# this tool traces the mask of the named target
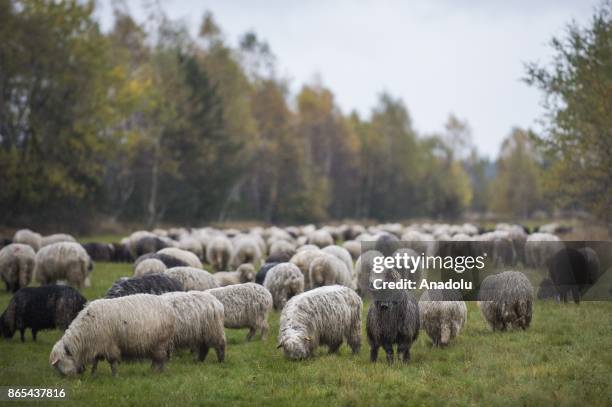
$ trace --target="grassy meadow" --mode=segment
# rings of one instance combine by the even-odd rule
[[[34,344],[28,330],[26,344],[20,343],[18,332],[13,339],[0,341],[0,386],[35,386],[67,389],[71,401],[89,405],[132,405],[139,404],[162,405],[265,405],[435,405],[504,404],[543,405],[612,405],[612,303],[596,302],[563,305],[541,301],[536,303],[532,325],[528,331],[492,332],[485,323],[475,303],[468,303],[469,316],[464,331],[447,349],[432,348],[424,331],[412,349],[412,361],[406,365],[398,363],[388,366],[381,351],[377,365],[370,363],[364,322],[362,349],[358,356],[351,355],[348,347],[344,344],[338,355],[328,355],[323,347],[312,360],[297,362],[287,360],[276,346],[279,312],[271,313],[271,335],[265,343],[258,339],[250,343],[245,342],[246,330],[227,330],[228,344],[225,363],[219,365],[212,350],[205,363],[195,363],[187,350],[175,355],[161,374],[151,372],[149,362],[120,364],[118,378],[112,378],[108,363],[101,364],[95,377],[88,372],[79,377],[61,377],[48,365],[48,355],[53,344],[62,334],[58,331],[42,331]],[[120,276],[131,275],[131,265],[97,263],[92,276],[92,287],[85,289],[83,294],[90,300],[103,296],[110,285]],[[4,310],[11,296],[3,291],[0,295],[0,307]]]

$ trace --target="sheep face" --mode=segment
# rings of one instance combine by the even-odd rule
[[[253,266],[249,263],[241,265],[238,269],[240,270],[241,280],[241,282],[245,283],[249,282],[253,282],[255,279],[255,271]]]
[[[310,353],[308,343],[310,342],[310,338],[308,338],[298,333],[290,335],[283,340],[279,346],[283,348],[285,356],[291,359],[298,360],[309,358],[308,357]]]
[[[84,364],[79,364],[64,343],[60,339],[54,346],[50,355],[49,363],[61,374],[67,376],[81,374],[84,372],[85,368]]]

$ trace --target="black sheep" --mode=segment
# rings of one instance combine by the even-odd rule
[[[113,256],[114,249],[111,244],[94,242],[87,243],[81,244],[93,261],[103,261],[107,262],[112,260]]]
[[[595,282],[596,277],[590,275],[589,270],[589,264],[585,255],[578,250],[571,248],[564,248],[556,253],[549,261],[548,266],[549,275],[555,286],[560,298],[563,302],[567,302],[568,293],[571,292],[573,299],[577,305],[580,301],[580,295],[583,290]]]
[[[255,278],[255,282],[258,284],[263,285],[267,272],[273,267],[280,263],[281,262],[266,262],[265,264],[261,266],[260,270],[257,273]]]
[[[129,249],[126,245],[119,243],[111,243],[112,249],[113,247],[112,253],[113,253],[111,261],[113,262],[128,263],[134,260],[132,255]]]
[[[537,298],[541,300],[556,298],[557,292],[554,284],[550,278],[545,278],[540,284],[537,294]]]
[[[39,287],[28,287],[18,290],[12,298],[4,312],[0,317],[0,331],[5,338],[12,338],[16,330],[20,331],[21,342],[25,342],[25,328],[31,328],[33,340],[36,341],[37,331],[58,328],[64,331],[85,305],[86,299],[76,290],[68,286],[54,285],[48,285]]]
[[[146,236],[138,240],[135,245],[136,256],[140,256],[144,254],[150,253],[154,253],[169,246],[164,242],[164,241],[157,237]]]
[[[143,276],[117,280],[108,291],[105,298],[114,298],[143,293],[158,295],[169,292],[183,291],[182,284],[176,280],[163,274],[151,274]]]

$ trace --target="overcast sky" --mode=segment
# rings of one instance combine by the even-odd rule
[[[235,46],[240,35],[248,30],[254,30],[260,38],[266,40],[277,57],[278,72],[291,80],[291,89],[295,94],[305,82],[312,82],[317,75],[334,93],[338,104],[345,113],[355,109],[368,116],[382,90],[403,99],[411,115],[415,127],[420,134],[441,131],[450,112],[469,122],[474,142],[482,153],[495,157],[501,142],[513,126],[538,128],[537,120],[542,114],[540,93],[519,81],[524,74],[524,63],[531,61],[547,62],[551,55],[549,41],[553,35],[563,35],[566,23],[573,20],[586,24],[598,2],[591,0],[532,0],[498,1],[476,0],[398,1],[333,1],[159,0],[169,16],[186,22],[195,34],[205,10],[211,10],[229,42]],[[108,28],[112,21],[110,0],[99,0],[103,27]],[[142,16],[142,1],[127,1],[131,11],[137,18]]]

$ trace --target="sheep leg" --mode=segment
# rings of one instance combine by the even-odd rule
[[[92,363],[91,374],[92,376],[95,375],[98,366],[99,358],[95,357]]]
[[[574,286],[571,290],[572,292],[572,296],[576,305],[580,303],[580,293],[578,288]]]
[[[329,354],[333,354],[337,353],[342,343],[341,340],[340,342],[336,342],[329,345]]]
[[[268,335],[269,327],[269,326],[266,320],[265,320],[260,324],[261,334],[261,340],[266,340]]]
[[[394,358],[394,352],[393,345],[391,344],[386,344],[382,346],[385,351],[387,356],[387,362],[391,364],[393,362]]]
[[[378,353],[379,347],[378,345],[372,345],[371,347],[370,358],[371,362],[376,362],[378,357]]]
[[[218,362],[221,363],[224,361],[225,355],[225,345],[221,345],[217,347],[216,346],[215,351],[217,355]]]
[[[204,344],[201,344],[200,347],[199,351],[198,360],[201,362],[205,360],[209,351],[209,349],[208,345]]]
[[[401,353],[403,356],[403,362],[406,363],[410,361],[410,344],[406,343],[403,343],[398,345],[398,355]]]
[[[21,342],[25,342],[25,328],[23,327],[19,327],[20,332],[20,336]]]
[[[351,348],[353,354],[358,354],[361,346],[360,337],[358,336],[354,338],[347,338],[347,342],[348,344]]]
[[[33,328],[30,330],[32,331],[32,335],[33,341],[36,341],[37,337],[37,330]]]
[[[256,332],[256,327],[250,327],[249,331],[246,338],[248,340],[246,341],[251,341],[251,339],[255,336]]]
[[[115,359],[111,360],[108,360],[109,363],[111,368],[112,375],[113,377],[117,377],[118,373],[117,368],[117,360],[113,360]]]

